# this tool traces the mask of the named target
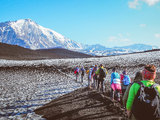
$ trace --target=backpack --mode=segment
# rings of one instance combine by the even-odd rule
[[[78,74],[79,72],[79,68],[76,68],[74,72],[74,74]]]
[[[78,72],[75,70],[74,73],[75,74]]]
[[[104,68],[100,68],[99,77],[101,78],[105,78],[106,76],[106,72]]]
[[[139,90],[138,91],[133,103],[132,108],[132,112],[134,116],[136,119],[137,120],[155,120],[159,118],[160,118],[160,98],[159,93],[155,87],[159,85],[157,84],[155,84],[150,87],[148,87],[144,86],[142,82],[135,82],[137,83],[141,86]]]
[[[85,70],[86,69],[82,68],[81,67],[82,75],[84,75],[85,71]]]
[[[130,77],[128,75],[124,75],[123,81],[123,85],[125,85],[125,86],[130,84],[131,82]]]
[[[91,75],[93,75],[95,73],[95,69],[93,68]]]

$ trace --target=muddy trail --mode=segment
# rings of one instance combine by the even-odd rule
[[[41,115],[48,120],[126,120],[125,110],[123,109],[121,104],[115,101],[112,101],[108,95],[107,93],[103,94],[100,93],[95,90],[89,90],[86,88],[81,88],[68,94],[64,95],[41,107],[35,110],[35,113]]]
[[[64,95],[60,97],[55,99],[49,103],[39,108],[34,111],[35,113],[40,115],[48,120],[127,120],[127,116],[126,115],[125,110],[122,105],[123,104],[116,101],[112,101],[110,98],[110,86],[108,82],[105,86],[105,93],[102,94],[102,93],[94,89],[90,90],[86,88],[81,88],[70,93]],[[160,74],[158,71],[157,73],[156,80],[155,78],[156,83],[160,83]]]
[[[103,95],[95,90],[88,90],[84,88],[88,85],[87,76],[85,74],[84,83],[80,83],[80,79],[78,82],[75,82],[75,76],[72,71],[72,68],[64,66],[56,67],[58,66],[46,66],[41,64],[37,66],[16,66],[0,67],[0,82],[1,80],[0,88],[1,92],[0,97],[0,120],[16,119],[20,119],[24,120],[29,119],[39,120],[43,120],[40,115],[48,119],[56,120],[63,119],[61,120],[84,119],[108,119],[125,119],[125,115],[124,111],[119,103],[113,102],[109,99],[109,94],[105,94]],[[110,88],[109,82],[110,78],[110,72],[109,70],[106,79],[106,83],[105,85],[107,93]],[[160,74],[158,71],[156,81],[158,84],[160,80]],[[34,109],[35,111],[37,114],[34,113]]]

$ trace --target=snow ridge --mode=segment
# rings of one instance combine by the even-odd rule
[[[12,22],[0,23],[0,42],[5,43],[22,46],[22,47],[26,48],[35,49],[46,49],[50,48],[59,47],[70,49],[82,49],[82,46],[74,41],[69,39],[58,33],[57,32],[39,25],[30,19],[23,19],[16,21]]]

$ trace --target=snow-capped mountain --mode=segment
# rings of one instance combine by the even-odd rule
[[[136,52],[147,51],[145,50],[159,49],[159,47],[155,46],[148,45],[142,44],[135,44],[127,46],[120,47],[108,48],[104,46],[97,44],[95,45],[87,45],[84,47],[85,48],[80,51],[87,54],[88,54],[100,56],[116,55],[131,53]]]
[[[159,47],[155,46],[140,44],[135,44],[133,45],[120,47],[108,48],[104,46],[98,44],[94,45],[86,45],[80,44],[74,41],[69,39],[58,33],[52,30],[41,26],[36,23],[30,19],[21,19],[21,20],[5,22],[4,23],[0,23],[0,42],[9,44],[13,45],[17,45],[25,48],[34,49],[42,49],[59,48],[64,48],[72,50],[76,50],[76,51],[92,55],[104,56],[113,55],[125,54],[127,53],[138,52],[147,50],[158,49],[158,48]]]
[[[155,49],[158,49],[160,47],[156,46],[149,45],[141,44],[134,44],[132,45],[120,47],[114,47],[120,49],[124,49],[135,52],[138,51],[136,52],[149,50]]]
[[[14,45],[18,45],[24,47],[24,48],[37,49],[42,49],[49,48],[60,47],[70,49],[82,49],[82,46],[76,42],[67,38],[60,34],[50,29],[42,27],[33,21],[29,19],[23,19],[21,20],[16,20],[18,21],[0,23],[0,42]]]

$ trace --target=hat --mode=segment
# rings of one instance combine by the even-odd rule
[[[116,70],[115,66],[112,70],[112,71],[116,71]]]
[[[104,65],[100,64],[100,68],[101,67]]]
[[[153,65],[146,65],[143,71],[142,70],[142,75],[145,80],[150,80],[155,79],[156,75],[156,67]]]
[[[156,67],[153,65],[147,65],[146,64],[145,69],[151,72],[155,72],[156,71]]]
[[[126,73],[126,71],[125,71],[122,72],[124,76]]]

